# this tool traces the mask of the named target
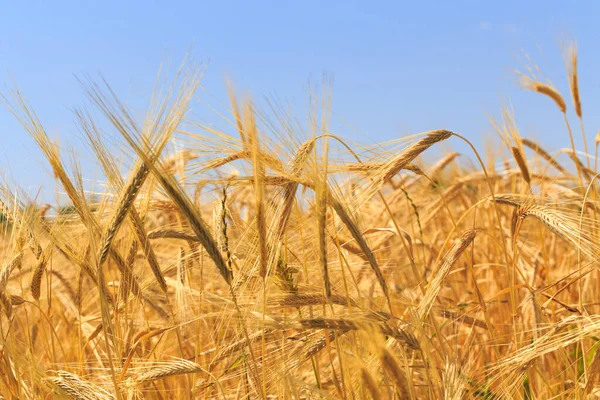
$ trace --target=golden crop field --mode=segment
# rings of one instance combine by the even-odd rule
[[[45,128],[22,92],[8,89],[1,98],[42,151],[68,207],[45,206],[16,185],[4,182],[0,188],[0,392],[5,399],[73,398],[78,399],[539,399],[594,398],[600,390],[599,244],[600,232],[597,151],[598,141],[586,143],[577,72],[577,55],[574,45],[568,49],[567,75],[571,93],[564,93],[531,75],[519,76],[522,86],[552,113],[564,114],[564,149],[552,149],[521,134],[509,108],[492,124],[505,148],[494,155],[447,128],[368,146],[347,141],[330,130],[330,91],[326,84],[313,98],[309,116],[295,116],[283,107],[260,109],[230,88],[228,113],[214,124],[196,120],[188,111],[200,85],[203,69],[185,66],[171,84],[157,90],[145,118],[139,120],[105,83],[83,82],[91,107],[75,111],[74,119],[94,153],[104,188],[90,196],[77,156],[65,150]],[[439,152],[447,144],[462,144],[468,152]],[[123,151],[117,153],[108,145],[107,126]],[[574,138],[583,135],[584,149],[575,149]]]

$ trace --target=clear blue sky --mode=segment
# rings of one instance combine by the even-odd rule
[[[600,125],[597,109],[600,105],[600,54],[598,50],[598,6],[592,2],[569,5],[564,2],[491,2],[311,1],[163,1],[83,1],[79,2],[49,1],[5,2],[0,13],[0,77],[3,93],[15,81],[32,104],[52,136],[60,139],[61,144],[86,151],[69,109],[84,103],[85,97],[75,77],[101,72],[117,92],[129,102],[148,99],[159,67],[166,58],[176,65],[191,48],[195,60],[211,60],[203,85],[218,98],[225,98],[223,76],[232,76],[238,88],[247,89],[256,97],[270,93],[299,104],[306,104],[308,79],[318,80],[324,70],[334,75],[333,110],[360,130],[358,134],[333,121],[333,129],[362,142],[383,141],[431,129],[446,128],[463,134],[484,148],[483,138],[494,138],[487,116],[499,117],[503,101],[513,103],[522,135],[541,138],[551,150],[569,145],[561,116],[550,101],[532,93],[519,91],[511,69],[522,66],[521,48],[528,53],[571,103],[559,44],[564,34],[579,43],[583,108],[589,137],[592,141]],[[37,186],[49,180],[46,164],[35,144],[4,108],[0,109],[0,171],[28,188]]]

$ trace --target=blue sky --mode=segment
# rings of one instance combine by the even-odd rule
[[[121,97],[133,103],[148,100],[159,68],[165,59],[177,65],[190,49],[195,60],[211,60],[203,84],[217,99],[225,99],[224,76],[232,77],[238,88],[247,90],[257,97],[274,94],[297,105],[300,113],[307,101],[307,82],[320,79],[324,70],[334,76],[333,111],[359,130],[350,130],[339,121],[333,121],[332,129],[361,142],[384,141],[427,130],[443,128],[462,133],[483,150],[487,139],[495,138],[487,116],[499,117],[503,103],[512,103],[522,135],[541,139],[550,150],[569,146],[562,118],[550,101],[534,93],[519,91],[512,69],[524,66],[521,50],[525,50],[571,103],[560,46],[563,36],[579,42],[581,91],[588,138],[592,142],[600,125],[600,117],[595,111],[600,105],[600,85],[597,18],[599,7],[593,2],[570,5],[563,2],[460,2],[332,1],[188,1],[5,2],[0,13],[0,78],[4,94],[15,82],[27,97],[53,137],[85,154],[85,147],[73,121],[72,108],[84,104],[85,98],[75,76],[102,74]],[[50,187],[47,165],[33,141],[4,108],[0,108],[0,171],[27,188]]]

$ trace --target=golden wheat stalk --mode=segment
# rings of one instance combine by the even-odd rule
[[[65,371],[60,370],[55,372],[57,376],[45,378],[46,380],[61,390],[62,392],[70,397],[81,400],[106,400],[115,399],[116,397],[101,387],[91,382],[85,380],[75,374]]]
[[[198,237],[193,234],[185,232],[169,229],[159,229],[161,228],[148,232],[148,239],[158,239],[162,238],[167,239],[178,239],[195,242],[199,241]]]
[[[276,326],[287,328],[322,329],[330,329],[340,331],[359,331],[369,327],[375,328],[384,334],[394,338],[404,345],[407,348],[413,350],[419,350],[420,346],[417,339],[406,327],[400,326],[400,324],[388,322],[379,323],[369,319],[364,319],[360,320],[344,318],[312,318],[310,319],[300,319],[295,321],[283,322]]]
[[[581,101],[579,89],[578,61],[577,47],[575,43],[570,43],[567,48],[567,70],[572,98],[575,111],[578,117],[582,119],[582,114]],[[586,154],[587,152],[587,144],[586,146]],[[585,142],[585,136],[584,138],[584,144]]]
[[[267,232],[264,199],[265,195],[263,182],[265,174],[264,167],[260,155],[261,151],[258,132],[254,115],[252,103],[248,102],[244,108],[244,131],[247,140],[250,146],[252,157],[253,176],[256,214],[256,223],[258,234],[259,259],[260,265],[259,272],[261,277],[265,278],[268,273],[268,268],[269,258],[267,250]]]
[[[390,311],[392,308],[388,286],[377,261],[364,237],[356,224],[339,201],[330,195],[328,200],[339,217],[349,231],[369,262],[369,264],[373,270],[386,298]]]
[[[445,130],[438,130],[428,133],[427,135],[416,142],[403,151],[395,158],[390,162],[388,167],[381,173],[381,182],[387,182],[403,169],[413,160],[427,149],[435,144],[450,138],[453,134],[452,132]]]
[[[3,265],[0,271],[0,293],[4,293],[12,272],[16,268],[21,268],[21,264],[23,259],[23,254],[24,253],[20,252],[11,259],[11,260]]]
[[[52,254],[53,246],[50,244],[45,247],[38,261],[33,274],[30,287],[31,289],[32,295],[35,300],[39,300],[41,292],[41,285],[43,274],[46,270],[46,268],[49,258]]]
[[[433,278],[429,284],[426,291],[417,308],[417,313],[420,319],[424,320],[427,316],[442,286],[442,283],[452,267],[475,238],[476,234],[475,230],[470,230],[462,234],[461,238],[460,238],[435,267],[432,273]]]
[[[231,286],[233,279],[233,272],[229,269],[218,248],[216,241],[212,236],[208,227],[202,219],[192,201],[175,180],[172,176],[164,173],[158,169],[151,163],[146,154],[137,144],[135,140],[127,132],[123,132],[124,137],[130,145],[142,159],[146,165],[149,165],[152,172],[167,194],[178,207],[180,212],[188,221],[198,240],[203,246],[215,264],[219,272],[225,281]]]
[[[38,260],[42,253],[42,248],[35,237],[32,231],[29,227],[25,227],[27,238],[27,242],[30,249]],[[6,217],[10,222],[18,227],[21,225],[15,216],[13,210],[4,202],[0,198],[0,213]]]
[[[531,183],[531,179],[525,158],[519,147],[513,146],[511,150],[516,162],[521,172],[523,178],[529,186]]]
[[[406,375],[400,366],[394,355],[384,346],[380,351],[380,361],[383,369],[390,378],[399,392],[398,394],[400,398],[404,399],[413,398]]]
[[[552,85],[543,83],[530,78],[530,77],[523,75],[521,78],[521,85],[523,89],[533,91],[539,93],[548,97],[553,100],[561,112],[564,113],[566,112],[566,103],[564,99],[557,89]]]
[[[277,240],[280,240],[286,230],[292,210],[295,198],[295,195],[298,188],[298,183],[293,181],[286,184],[283,189],[282,198],[282,203],[280,211],[274,221],[277,221],[278,225],[276,232],[277,236]],[[306,161],[313,150],[315,143],[315,139],[310,139],[305,142],[299,147],[294,156],[290,170],[290,175],[294,177],[299,177],[302,172],[305,165]]]
[[[186,374],[192,374],[206,371],[197,363],[187,360],[179,360],[171,362],[156,367],[146,372],[135,375],[132,379],[132,384],[137,384],[163,379],[168,377]]]
[[[281,306],[288,307],[300,307],[314,305],[318,305],[326,303],[329,300],[326,298],[319,294],[291,294],[293,295],[288,295],[280,299],[273,299],[272,302]],[[334,304],[345,306],[351,305],[352,306],[357,306],[356,302],[352,299],[341,295],[333,294],[328,298]]]
[[[361,380],[364,386],[373,400],[377,400],[381,399],[377,383],[369,371],[369,370],[364,367],[361,367]]]
[[[521,143],[525,146],[529,148],[538,154],[556,169],[562,173],[568,176],[569,174],[566,169],[561,166],[555,159],[540,146],[536,143],[529,139],[521,138]]]

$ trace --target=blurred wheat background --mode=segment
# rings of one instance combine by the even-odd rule
[[[43,151],[61,194],[67,198],[69,206],[43,205],[16,185],[4,182],[0,188],[0,391],[5,399],[69,398],[84,399],[210,399],[514,399],[593,398],[600,392],[600,328],[599,221],[597,141],[586,141],[578,79],[577,52],[573,44],[565,49],[570,93],[564,94],[529,70],[518,76],[523,88],[537,93],[549,113],[563,113],[565,148],[557,151],[521,135],[509,107],[492,123],[505,148],[499,157],[485,157],[486,149],[475,148],[458,132],[442,129],[370,146],[350,142],[330,131],[332,93],[327,83],[311,96],[311,110],[302,119],[278,105],[262,110],[230,85],[228,111],[216,125],[197,121],[187,112],[201,82],[204,68],[184,65],[171,83],[157,88],[144,120],[137,119],[106,83],[85,78],[81,83],[92,106],[75,109],[74,120],[94,153],[104,178],[102,189],[89,192],[76,154],[64,151],[47,131],[19,89],[6,90],[1,99]],[[433,158],[426,154],[447,143],[464,143],[469,152],[449,152]],[[122,154],[109,150],[107,137],[118,138]],[[584,149],[575,148],[574,136],[582,136]],[[572,108],[578,120],[570,121],[566,110]]]

